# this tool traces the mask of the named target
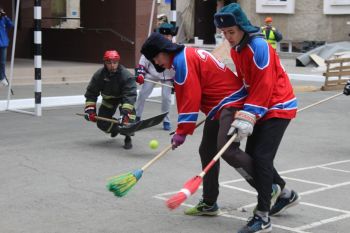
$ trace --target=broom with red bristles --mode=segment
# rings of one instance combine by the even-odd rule
[[[194,177],[187,181],[181,190],[177,193],[169,198],[166,202],[167,207],[171,209],[174,209],[180,206],[183,202],[197,191],[203,180],[203,178],[212,167],[227,149],[233,142],[238,134],[235,133],[227,142],[215,156],[211,161],[204,169],[200,174]]]
[[[238,134],[234,134],[229,140],[221,149],[217,154],[212,160],[204,169],[200,174],[194,177],[187,181],[181,190],[177,193],[169,198],[166,202],[167,207],[170,209],[174,209],[180,206],[185,200],[196,192],[201,184],[205,175],[233,142],[237,135]],[[339,96],[343,94],[344,93],[339,93],[332,96],[326,98],[315,103],[309,105],[298,110],[297,112],[300,112],[312,107],[316,106],[327,101]]]

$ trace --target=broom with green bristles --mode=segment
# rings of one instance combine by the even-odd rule
[[[126,195],[130,190],[138,181],[142,176],[143,172],[151,165],[159,159],[169,151],[172,147],[171,143],[169,146],[168,146],[164,149],[156,156],[146,164],[140,169],[136,169],[136,170],[132,172],[126,173],[116,176],[110,178],[107,185],[108,190],[112,192],[118,197],[122,197]]]
[[[172,145],[170,144],[151,160],[143,166],[143,167],[132,172],[125,173],[117,176],[112,177],[108,180],[107,187],[108,190],[114,193],[114,195],[118,197],[122,197],[125,196],[138,181],[142,176],[144,171],[159,159],[172,149]],[[204,119],[197,123],[196,128],[206,121]]]

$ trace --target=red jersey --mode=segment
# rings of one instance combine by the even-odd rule
[[[195,128],[195,124],[198,118],[199,110],[203,112],[209,119],[216,119],[223,108],[231,107],[242,108],[247,93],[242,81],[224,64],[220,62],[210,53],[204,50],[185,47],[182,51],[176,54],[173,61],[173,66],[176,72],[174,83],[175,88],[178,112],[178,124],[176,134],[192,134]]]
[[[248,95],[245,101],[243,109],[256,115],[258,119],[265,120],[271,118],[278,118],[291,119],[296,116],[297,106],[297,101],[292,88],[289,78],[281,64],[278,56],[274,49],[261,37],[253,37],[239,52],[234,48],[231,49],[231,56],[236,67],[238,77],[243,81],[248,91]]]

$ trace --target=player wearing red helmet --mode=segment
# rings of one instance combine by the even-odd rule
[[[119,126],[114,123],[104,121],[96,120],[96,103],[99,96],[102,95],[102,103],[99,109],[98,114],[99,117],[112,118],[119,105],[120,115],[122,119],[122,124],[130,123],[134,121],[136,116],[135,115],[134,104],[136,100],[137,93],[136,82],[131,73],[123,66],[119,64],[120,56],[116,50],[108,50],[103,55],[104,66],[95,72],[87,88],[85,95],[86,100],[85,109],[85,118],[89,121],[97,122],[97,127],[106,133],[110,133],[113,138],[119,134]],[[125,135],[125,141],[124,149],[132,149],[131,135]]]

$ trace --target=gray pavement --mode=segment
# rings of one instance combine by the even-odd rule
[[[175,211],[169,211],[165,206],[164,201],[170,194],[178,191],[188,179],[198,174],[201,170],[198,149],[201,138],[202,127],[198,128],[193,136],[189,136],[184,145],[168,153],[148,169],[140,180],[124,198],[117,198],[105,188],[107,177],[139,169],[170,143],[170,136],[158,126],[138,132],[133,139],[134,148],[128,151],[123,149],[123,137],[111,138],[97,129],[95,125],[74,114],[83,110],[83,102],[81,105],[50,108],[43,109],[43,116],[39,117],[6,111],[0,112],[1,139],[0,144],[0,232],[9,233],[144,233],[191,233],[235,232],[245,224],[246,219],[250,216],[256,200],[254,191],[241,178],[238,173],[222,161],[220,180],[221,184],[219,202],[223,215],[216,217],[190,217],[183,214],[184,209],[195,204],[201,196],[200,189]],[[350,97],[341,96],[299,113],[297,118],[289,125],[274,164],[285,178],[289,187],[298,191],[302,198],[299,205],[272,219],[274,233],[300,232],[323,233],[335,232],[340,233],[348,233],[350,226],[350,196],[350,164],[348,136],[350,110]],[[43,86],[43,95],[49,96],[64,95],[79,95],[84,93],[86,83],[80,83]],[[338,93],[314,91],[312,92],[297,92],[300,108]],[[144,117],[149,117],[160,111],[160,104],[147,101]],[[14,86],[16,95],[23,97],[31,94],[33,86]],[[319,82],[292,81],[294,86],[321,86]],[[156,139],[161,143],[157,150],[149,149],[148,144],[151,139]],[[172,106],[171,117],[174,126],[176,121],[176,107]],[[0,89],[1,97],[4,91]]]
[[[106,190],[105,185],[108,177],[140,168],[169,143],[170,136],[158,126],[139,132],[134,138],[134,148],[129,151],[122,149],[123,139],[119,136],[113,139],[99,131],[94,124],[85,121],[74,113],[82,111],[83,105],[71,107],[44,109],[42,118],[11,112],[0,112],[1,141],[0,184],[0,232],[13,233],[27,232],[38,233],[70,232],[74,233],[165,232],[177,233],[194,232],[235,232],[244,224],[254,205],[255,197],[252,189],[248,187],[238,174],[223,162],[220,180],[222,184],[219,204],[223,210],[222,216],[212,218],[202,217],[190,217],[183,215],[184,206],[174,211],[168,211],[164,204],[169,192],[177,192],[187,180],[201,172],[198,151],[202,128],[198,129],[193,136],[189,136],[183,146],[167,155],[148,169],[126,197],[119,199]],[[350,163],[348,139],[350,101],[347,97],[341,96],[298,114],[298,118],[294,120],[287,131],[276,159],[276,166],[287,179],[288,186],[298,191],[302,197],[301,204],[289,210],[279,217],[273,217],[274,232],[310,232],[325,233],[332,232],[347,233],[349,228],[350,208],[348,204],[350,188]],[[298,94],[299,102],[301,107],[318,101],[336,93],[334,92],[306,92]],[[159,104],[148,102],[145,117],[150,116],[161,109]],[[194,205],[200,197],[201,189],[186,202],[186,206]],[[160,147],[156,150],[151,150],[147,143],[154,138],[160,141]],[[172,120],[174,125],[176,119],[175,106],[172,110]],[[243,206],[248,212],[241,212]]]

